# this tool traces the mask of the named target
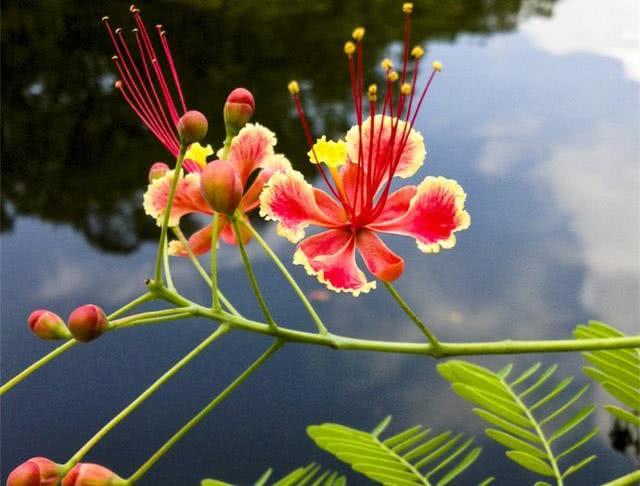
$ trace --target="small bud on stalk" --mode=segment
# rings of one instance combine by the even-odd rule
[[[112,471],[100,465],[89,463],[79,463],[71,469],[62,482],[62,486],[122,486],[130,484]]]
[[[251,92],[243,88],[236,88],[227,97],[223,112],[224,119],[227,135],[235,136],[239,131],[251,118],[255,110],[255,102]]]
[[[28,322],[29,328],[35,335],[41,339],[50,340],[67,339],[71,337],[70,333],[61,317],[51,311],[40,309],[35,311],[34,311],[29,315]]]
[[[108,326],[108,320],[103,310],[97,306],[92,304],[88,304],[77,308],[71,313],[68,319],[68,328],[75,339],[82,342],[88,342],[94,340],[104,333]]]
[[[179,120],[177,126],[178,133],[182,142],[187,144],[191,144],[203,140],[207,133],[208,129],[208,122],[205,116],[198,111],[192,110],[186,112]]]
[[[231,215],[238,206],[242,197],[243,189],[238,173],[233,165],[229,162],[222,160],[216,160],[206,165],[201,174],[201,193],[204,198],[215,211],[225,214]]]
[[[169,169],[168,165],[163,162],[156,162],[150,167],[148,176],[149,182],[151,182],[156,179],[163,177]]]
[[[7,480],[6,486],[55,486],[59,484],[60,478],[59,476],[60,466],[51,460],[44,457],[34,457],[23,463],[14,469],[10,474]]]

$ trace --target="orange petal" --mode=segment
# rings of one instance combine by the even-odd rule
[[[388,282],[395,280],[403,273],[404,267],[404,260],[399,256],[390,250],[378,236],[373,231],[363,230],[358,233],[357,238],[357,247],[369,271],[379,279]]]

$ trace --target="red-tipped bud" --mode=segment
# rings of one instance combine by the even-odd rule
[[[38,337],[42,339],[49,340],[67,339],[71,337],[70,333],[61,317],[51,311],[41,309],[31,312],[28,318],[28,324],[31,331]]]
[[[14,469],[10,474],[7,480],[6,486],[56,486],[60,480],[59,476],[60,466],[54,462],[44,457],[34,457],[23,463]]]
[[[227,133],[233,136],[250,120],[255,110],[255,104],[253,96],[250,91],[243,88],[236,88],[228,95],[223,112]]]
[[[233,213],[239,204],[242,197],[243,189],[239,176],[233,164],[227,161],[221,160],[216,160],[206,165],[201,174],[201,194],[209,204],[215,211],[229,215]]]
[[[89,463],[79,463],[70,470],[64,478],[62,482],[62,486],[122,486],[130,484],[112,471],[100,465]]]
[[[168,165],[163,162],[156,162],[150,167],[148,176],[149,182],[162,177],[170,170]]]
[[[88,342],[94,340],[104,333],[108,326],[108,320],[103,310],[97,306],[92,304],[88,304],[77,308],[69,315],[68,322],[68,328],[75,339],[82,342]]]
[[[179,135],[182,141],[187,144],[198,142],[204,139],[208,130],[208,122],[205,116],[199,111],[192,110],[187,112],[178,120],[177,128]]]

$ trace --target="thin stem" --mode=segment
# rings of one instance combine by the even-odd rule
[[[282,346],[284,343],[278,340],[251,365],[197,414],[180,429],[128,478],[131,483],[135,483],[164,455],[185,435],[203,419],[221,402],[232,392],[250,376]]]
[[[450,356],[523,354],[528,353],[575,352],[595,350],[640,348],[640,335],[615,338],[579,339],[525,341],[510,340],[486,342],[471,342],[453,343],[440,341],[437,349],[430,343],[394,342],[353,338],[334,334],[322,335],[279,326],[275,329],[265,323],[250,320],[240,316],[234,316],[225,312],[213,312],[210,308],[198,305],[174,292],[151,281],[149,287],[157,296],[182,307],[193,307],[195,315],[224,322],[230,327],[272,336],[287,342],[296,342],[330,347],[336,349],[394,353],[422,355],[438,358]]]
[[[173,281],[170,268],[169,255],[165,244],[163,251],[163,268],[167,283],[168,288],[175,290],[176,288]]]
[[[231,144],[235,135],[234,134],[227,131],[226,137],[224,143],[222,150],[221,156],[220,158],[225,161],[227,157],[231,146]]]
[[[128,303],[115,311],[108,316],[108,320],[113,320],[117,318],[121,315],[134,308],[146,302],[153,300],[155,298],[152,293],[146,291],[146,293]]]
[[[179,227],[174,227],[173,230],[176,235],[184,246],[190,260],[198,272],[210,288],[213,285],[210,277],[205,270],[189,245],[186,238]],[[239,316],[240,314],[225,296],[219,288],[218,289],[219,297],[224,306],[234,315]]]
[[[70,339],[23,370],[0,387],[0,396],[4,395],[4,394],[16,385],[32,374],[37,370],[57,357],[78,343],[74,339]]]
[[[606,483],[602,486],[631,486],[638,483],[640,480],[640,470],[636,471],[628,474]]]
[[[427,327],[400,295],[391,283],[383,281],[384,286],[407,315],[425,335],[435,350],[440,346],[440,342],[432,332]]]
[[[182,317],[184,313],[188,316],[193,316],[194,309],[181,307],[183,308],[173,308],[136,314],[112,321],[109,324],[109,330],[112,330],[140,325],[146,323],[162,322],[172,320],[179,316]]]
[[[182,165],[187,148],[187,144],[182,141],[181,140],[179,153],[177,159],[172,182],[163,218],[161,229],[161,233],[157,252],[155,270],[155,281],[162,282],[162,267],[163,257],[166,252],[167,238],[167,232],[173,201],[180,176]]]
[[[210,259],[210,269],[212,300],[212,309],[215,311],[220,310],[220,302],[218,290],[217,269],[217,258],[218,236],[219,212],[214,212],[212,220],[211,242]]]
[[[244,264],[249,282],[256,297],[267,322],[273,330],[277,329],[277,325],[273,319],[262,294],[255,276],[245,249],[237,218],[235,215],[230,218],[238,247]]]
[[[101,439],[144,402],[148,398],[180,370],[211,344],[224,334],[229,331],[228,326],[222,325],[220,327],[168,370],[150,386],[145,390],[134,400],[107,423],[74,454],[64,466],[67,471],[80,461]]]
[[[293,277],[276,254],[268,245],[261,236],[249,222],[243,220],[242,223],[251,233],[254,238],[272,260],[277,267],[291,286],[307,310],[314,322],[320,334],[327,335],[328,331],[326,327],[310,302]]]

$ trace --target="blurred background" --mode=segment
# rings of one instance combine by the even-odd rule
[[[412,42],[424,45],[428,59],[444,62],[417,123],[426,140],[429,157],[415,183],[428,174],[456,178],[467,191],[472,227],[460,235],[456,249],[433,256],[420,253],[412,241],[392,238],[388,244],[407,259],[407,270],[396,286],[438,335],[447,340],[561,338],[586,319],[602,319],[627,332],[638,332],[639,253],[640,5],[634,0],[605,3],[595,0],[417,0],[413,14]],[[133,27],[126,1],[5,0],[2,4],[2,95],[1,370],[3,382],[52,348],[29,334],[25,319],[33,308],[49,308],[64,316],[78,305],[92,301],[111,311],[144,291],[143,280],[151,274],[158,229],[141,208],[149,165],[168,156],[113,89],[112,49],[99,18],[109,14],[114,26]],[[421,423],[440,431],[451,428],[476,435],[484,458],[457,481],[465,485],[494,474],[498,484],[530,484],[536,478],[508,461],[502,448],[483,436],[483,426],[437,374],[433,359],[335,351],[290,345],[266,365],[151,470],[142,484],[193,485],[206,476],[249,485],[269,466],[281,474],[313,460],[347,471],[306,439],[305,426],[329,421],[369,429],[387,414],[395,415],[391,431]],[[252,90],[257,104],[255,119],[277,133],[278,147],[297,167],[311,177],[304,138],[286,89],[288,79],[299,79],[314,133],[338,137],[353,123],[347,65],[341,46],[355,25],[366,26],[365,59],[367,82],[380,81],[379,61],[386,55],[398,60],[402,34],[401,2],[376,0],[181,1],[139,2],[146,24],[166,26],[188,105],[205,113],[210,121],[209,142],[218,147],[224,138],[222,108],[227,93],[238,85]],[[2,482],[15,465],[37,454],[65,462],[98,428],[211,331],[209,322],[192,320],[120,331],[67,353],[2,398]],[[126,476],[268,346],[262,337],[232,333],[199,357],[101,442],[87,457]],[[356,299],[328,292],[297,266],[293,271],[333,331],[340,334],[391,340],[422,339],[382,289]],[[618,435],[611,445],[609,416],[600,411],[584,428],[599,424],[603,432],[589,446],[600,459],[575,476],[575,484],[597,484],[630,471],[636,463]],[[295,328],[311,330],[313,325],[282,279],[255,245],[249,245],[257,273],[276,317]],[[260,318],[234,248],[222,250],[221,286],[236,306]],[[514,361],[522,368],[536,360],[561,364],[559,376],[576,375],[575,389],[588,381],[581,373],[582,358],[574,354],[474,359],[487,367]],[[186,261],[174,261],[179,290],[195,299],[208,300],[208,291]],[[294,247],[275,235],[273,224],[257,224],[284,260],[290,262]],[[594,385],[587,396],[602,404],[605,396]],[[188,232],[202,223],[195,219],[184,227]],[[366,484],[353,474],[351,484]]]

